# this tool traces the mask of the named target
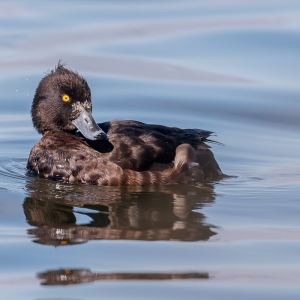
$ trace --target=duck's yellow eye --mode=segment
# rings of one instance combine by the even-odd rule
[[[62,97],[62,100],[65,102],[69,102],[70,100],[70,96],[66,94],[65,93]]]

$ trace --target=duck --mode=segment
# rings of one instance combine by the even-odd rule
[[[31,114],[33,126],[43,136],[33,147],[30,152],[27,164],[27,168],[29,172],[43,178],[61,181],[72,184],[87,184],[103,186],[160,185],[198,182],[223,176],[222,172],[208,144],[218,142],[208,139],[214,132],[198,129],[183,129],[161,125],[149,124],[132,120],[113,120],[97,124],[92,115],[91,90],[85,78],[81,76],[78,72],[66,67],[67,66],[60,62],[43,77],[36,88],[31,108]]]

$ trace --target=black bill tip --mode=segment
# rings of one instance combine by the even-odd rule
[[[98,140],[107,141],[109,140],[108,136],[103,132],[101,132],[97,134],[94,138],[94,140]]]

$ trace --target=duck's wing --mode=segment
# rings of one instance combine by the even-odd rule
[[[210,153],[209,148],[205,143],[213,132],[199,129],[181,129],[174,127],[168,127],[160,125],[148,124],[132,120],[128,121],[113,121],[98,124],[109,137],[109,141],[113,146],[113,150],[105,154],[109,160],[114,162],[125,169],[137,170],[139,171],[151,169],[155,164],[169,164],[173,162],[175,155],[175,151],[178,146],[182,144],[190,144],[195,150],[199,150]],[[102,142],[100,144],[106,144]]]

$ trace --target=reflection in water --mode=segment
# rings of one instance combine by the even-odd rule
[[[162,187],[120,187],[116,188],[65,184],[35,178],[27,182],[26,188],[30,197],[26,197],[23,206],[27,222],[36,228],[29,229],[28,233],[34,236],[37,243],[57,246],[78,244],[97,239],[156,240],[199,241],[207,240],[212,236],[216,234],[213,230],[213,226],[205,224],[205,216],[194,209],[200,209],[204,204],[213,202],[215,198],[212,184],[198,185],[181,185]],[[75,216],[86,216],[90,221],[79,225]]]
[[[92,282],[98,280],[163,280],[186,279],[209,279],[209,274],[205,272],[201,273],[194,272],[192,273],[94,273],[87,269],[59,269],[57,270],[49,270],[49,271],[37,274],[37,277],[42,280],[40,285],[65,285],[85,283]]]

